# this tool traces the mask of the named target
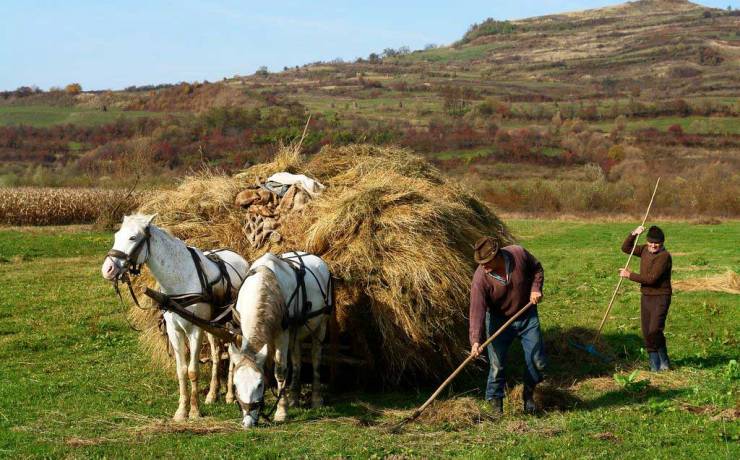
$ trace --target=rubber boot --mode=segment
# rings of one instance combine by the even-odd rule
[[[649,358],[649,366],[651,371],[654,372],[659,372],[660,370],[661,361],[658,352],[648,352]]]
[[[494,417],[498,418],[503,416],[503,399],[494,397],[488,401],[490,407],[492,411]]]
[[[525,414],[532,415],[536,413],[536,405],[533,397],[534,395],[534,386],[524,385],[523,390],[523,409]]]
[[[670,361],[667,352],[667,348],[664,346],[658,350],[658,353],[660,361],[659,370],[662,371],[666,371],[671,369],[670,366]]]

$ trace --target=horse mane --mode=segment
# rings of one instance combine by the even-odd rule
[[[251,358],[266,344],[271,344],[276,336],[282,332],[283,328],[282,323],[286,308],[285,303],[279,283],[273,271],[264,266],[254,268],[255,272],[263,276],[259,279],[264,280],[256,293],[256,322],[250,326],[249,340],[245,345],[246,351],[245,355]]]

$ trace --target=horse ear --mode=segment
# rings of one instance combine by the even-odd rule
[[[268,353],[268,347],[266,343],[255,356],[255,361],[257,365],[260,369],[263,369],[265,364]]]
[[[243,355],[240,350],[234,343],[230,343],[228,349],[229,357],[233,364],[235,365],[237,364],[243,359]]]
[[[147,225],[152,224],[155,219],[158,215],[158,213],[157,213],[150,215],[146,216],[147,221]]]

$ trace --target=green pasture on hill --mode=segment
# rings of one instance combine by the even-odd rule
[[[0,106],[0,126],[21,125],[40,127],[45,127],[62,124],[72,124],[84,126],[91,126],[114,122],[120,118],[133,119],[131,118],[154,117],[162,116],[158,113],[142,111],[124,111],[116,109],[110,109],[105,112],[95,108],[45,106]]]
[[[740,384],[738,337],[740,318],[737,295],[713,292],[677,292],[668,317],[667,338],[675,370],[661,374],[639,373],[651,382],[646,389],[618,385],[612,376],[647,367],[639,330],[639,290],[632,282],[625,285],[605,328],[604,341],[617,358],[613,364],[602,364],[563,345],[577,331],[594,332],[617,280],[616,273],[627,257],[618,248],[634,223],[514,220],[508,222],[520,241],[541,260],[545,268],[545,298],[539,309],[550,360],[548,380],[581,400],[574,408],[563,412],[551,411],[537,417],[508,413],[504,419],[472,425],[414,423],[399,434],[390,434],[384,427],[400,418],[398,410],[412,409],[427,398],[434,385],[415,391],[325,393],[327,406],[319,410],[293,408],[288,423],[243,431],[237,427],[238,408],[221,403],[203,407],[204,422],[175,425],[168,423],[177,406],[177,381],[166,370],[154,368],[128,325],[110,285],[102,279],[98,268],[112,241],[112,235],[78,228],[0,229],[0,457],[95,458],[185,457],[210,458],[323,458],[444,457],[473,458],[740,458],[740,427],[737,422]],[[674,280],[740,271],[740,221],[728,221],[714,226],[672,222],[663,224],[674,259]],[[480,399],[485,371],[478,370],[456,382],[447,396],[464,393]],[[521,380],[521,357],[514,353],[511,369],[514,383]],[[200,375],[205,386],[207,366]]]

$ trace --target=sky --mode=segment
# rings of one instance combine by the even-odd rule
[[[133,85],[204,81],[215,81],[236,75],[249,75],[263,65],[272,71],[317,61],[328,61],[339,58],[349,61],[389,48],[421,49],[428,44],[449,44],[461,38],[470,25],[490,17],[501,20],[522,18],[608,6],[624,2],[605,0],[539,0],[535,1],[431,0],[291,0],[287,1],[185,0],[65,0],[0,0],[0,91],[35,85],[43,89],[78,81],[85,90],[120,89]],[[740,8],[740,0],[698,0],[699,4],[718,8]]]

